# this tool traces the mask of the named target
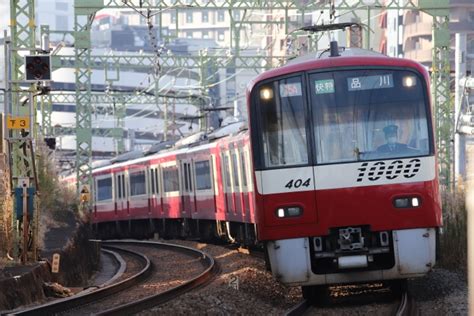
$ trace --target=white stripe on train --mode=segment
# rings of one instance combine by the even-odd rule
[[[435,156],[421,157],[387,160],[325,165],[310,167],[302,167],[268,170],[255,172],[258,192],[262,195],[316,190],[335,189],[370,186],[408,183],[428,181],[432,181],[436,175]]]

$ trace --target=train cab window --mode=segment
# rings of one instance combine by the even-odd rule
[[[141,195],[146,194],[146,182],[145,171],[141,171],[137,172],[134,172],[129,174],[130,182],[130,195],[133,196]]]
[[[204,161],[201,161],[195,162],[196,184],[196,190],[208,190],[212,188],[211,181],[211,175],[210,164],[208,160]]]
[[[303,86],[300,77],[293,77],[261,85],[257,90],[258,107],[259,115],[259,122],[261,133],[260,139],[263,156],[263,163],[266,168],[292,166],[306,164],[308,163],[308,153],[307,134],[305,125],[306,112],[304,100]]]
[[[97,201],[101,201],[108,200],[112,199],[112,178],[110,177],[106,177],[108,178],[98,179],[96,183],[97,193]]]
[[[179,177],[177,165],[172,167],[169,167],[163,168],[163,188],[164,192],[170,192],[179,191]]]
[[[384,159],[391,159],[430,154],[433,147],[429,135],[429,122],[427,112],[428,105],[427,96],[425,92],[426,86],[422,78],[415,73],[403,70],[373,69],[318,73],[310,76],[310,86],[311,106],[313,110],[313,123],[315,130],[315,146],[317,163],[332,163]]]

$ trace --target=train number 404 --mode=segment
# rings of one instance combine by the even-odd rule
[[[288,182],[285,186],[285,187],[289,189],[296,188],[305,187],[309,187],[311,183],[311,178],[307,178],[306,180],[302,179],[293,179]]]

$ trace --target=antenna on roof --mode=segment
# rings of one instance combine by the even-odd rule
[[[314,33],[317,32],[323,32],[335,30],[344,30],[349,27],[356,26],[361,27],[361,24],[353,22],[346,22],[342,23],[335,23],[323,25],[315,25],[305,26],[298,29],[298,30],[310,32]]]
[[[337,23],[307,26],[302,27],[297,30],[299,30],[314,33],[319,32],[323,32],[337,30],[344,30],[351,27],[356,26],[362,28],[360,24],[353,22],[347,22],[343,23]],[[333,38],[330,42],[330,48],[324,52],[330,51],[330,57],[336,57],[340,56],[338,42]]]

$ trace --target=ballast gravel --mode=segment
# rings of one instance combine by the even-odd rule
[[[220,273],[211,284],[183,295],[179,298],[138,314],[140,315],[283,315],[292,307],[302,300],[300,287],[289,287],[278,283],[266,269],[263,259],[220,246],[205,244],[191,241],[173,240],[168,242],[201,249],[217,259],[220,269]],[[467,298],[467,281],[463,274],[437,268],[427,276],[409,281],[409,290],[416,303],[416,308],[419,315],[467,315],[468,311]],[[332,306],[318,307],[306,314],[311,315],[386,315],[392,308],[395,301],[384,304],[380,302],[355,304],[348,306]]]

